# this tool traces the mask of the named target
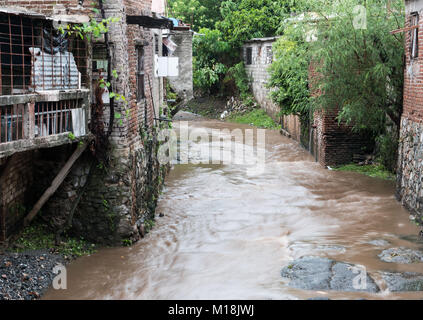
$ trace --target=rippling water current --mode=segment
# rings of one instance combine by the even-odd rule
[[[387,240],[390,247],[404,246],[415,249],[420,245],[414,241],[419,229],[409,222],[409,215],[394,198],[394,183],[368,177],[355,173],[329,171],[323,168],[294,141],[282,136],[276,131],[266,131],[266,163],[263,175],[248,176],[244,165],[182,164],[175,165],[167,178],[157,211],[165,216],[156,218],[156,226],[143,240],[129,248],[109,248],[87,257],[81,258],[68,265],[68,289],[59,291],[50,289],[43,299],[304,299],[312,297],[328,297],[336,299],[380,299],[423,298],[423,293],[391,293],[386,290],[376,294],[336,292],[313,292],[289,288],[280,275],[281,268],[291,261],[304,255],[324,256],[341,261],[364,265],[371,275],[379,270],[423,272],[423,264],[402,265],[382,262],[377,256],[384,248],[367,243],[373,240]],[[209,130],[213,128],[245,129],[249,126],[210,121],[200,121],[189,124]],[[190,146],[202,149],[201,142],[191,141]]]

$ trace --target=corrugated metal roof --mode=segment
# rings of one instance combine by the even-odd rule
[[[46,16],[40,13],[28,10],[29,9],[18,7],[1,7],[0,10],[1,13],[11,14],[25,16],[43,19],[46,19]]]
[[[256,38],[254,38],[250,40],[246,41],[246,43],[259,42],[266,42],[275,41],[281,37],[279,36],[275,36],[273,37]]]
[[[38,12],[32,11],[25,8],[17,7],[0,7],[0,13],[4,13],[27,17],[55,21],[60,21],[66,23],[87,23],[90,19],[88,15],[78,14],[80,15],[55,14],[57,15],[47,16],[42,14]]]

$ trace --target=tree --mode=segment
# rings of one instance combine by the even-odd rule
[[[386,124],[385,119],[386,115],[399,129],[403,100],[404,40],[402,35],[391,35],[389,31],[403,27],[403,0],[396,0],[391,2],[389,10],[386,6],[386,2],[381,0],[367,0],[363,11],[356,6],[363,1],[343,0],[324,6],[321,0],[316,2],[321,5],[318,13],[320,18],[316,25],[318,40],[311,44],[314,61],[320,62],[317,71],[322,75],[319,81],[319,88],[324,94],[317,96],[314,100],[314,107],[321,108],[331,106],[339,108],[339,119],[353,125],[356,130],[371,130],[376,133],[382,132]],[[367,23],[360,25],[360,18],[366,19]],[[358,16],[364,13],[363,18]]]
[[[333,2],[322,0],[315,0],[307,2],[307,8],[309,12],[284,21],[281,27],[285,34],[274,46],[276,59],[271,68],[271,78],[270,85],[274,90],[272,94],[274,101],[280,105],[282,113],[305,114],[312,114],[314,110],[335,109],[338,113],[338,121],[350,124],[355,131],[370,132],[377,143],[377,148],[382,163],[390,169],[394,170],[397,140],[402,110],[403,98],[404,43],[403,34],[391,35],[389,31],[403,27],[404,6],[402,0],[386,2],[381,0],[340,0]],[[320,92],[307,99],[308,67],[311,61],[320,77],[313,79],[313,90]]]
[[[202,36],[194,37],[193,44],[193,49],[194,55],[193,59],[194,71],[194,84],[197,88],[201,88],[205,91],[210,91],[224,76],[228,68],[222,62],[229,51],[230,48],[227,42],[223,41],[221,32],[218,30],[212,30],[204,28],[199,30]]]
[[[171,14],[176,18],[181,19],[185,23],[192,24],[192,29],[198,32],[201,28],[206,28],[213,29],[217,21],[221,19],[220,11],[220,7],[221,1],[217,0],[169,0],[169,6]]]
[[[235,49],[240,48],[244,42],[252,38],[272,36],[276,35],[285,12],[290,12],[293,8],[295,1],[291,0],[228,0],[221,3],[221,12],[222,20],[216,23],[216,28],[221,31],[226,41]]]
[[[281,113],[286,115],[293,114],[299,115],[308,114],[310,103],[310,93],[308,87],[308,75],[310,60],[308,44],[291,33],[285,31],[285,35],[278,39],[273,46],[274,57],[274,61],[269,69],[270,79],[267,86],[272,89],[271,94],[272,99],[281,109]]]

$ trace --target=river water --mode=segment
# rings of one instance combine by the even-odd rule
[[[382,262],[377,256],[383,249],[402,246],[414,249],[423,247],[417,240],[418,228],[409,221],[409,214],[396,200],[394,183],[368,177],[355,173],[331,171],[321,167],[298,143],[280,135],[278,131],[266,130],[266,161],[263,174],[253,176],[247,175],[245,166],[237,164],[179,164],[174,166],[169,175],[157,211],[165,216],[156,218],[155,228],[143,239],[132,247],[102,249],[93,255],[77,259],[67,267],[67,290],[48,290],[43,299],[305,299],[313,297],[327,297],[335,299],[423,299],[423,293],[390,293],[386,289],[376,294],[362,293],[305,291],[289,288],[280,275],[281,268],[291,261],[305,255],[322,256],[345,262],[363,265],[383,288],[377,277],[378,270],[423,272],[423,264],[402,265]],[[252,129],[248,126],[206,120],[191,122],[190,125],[208,129]],[[367,243],[373,240],[386,240],[390,245],[380,247]],[[191,141],[190,146],[201,148],[201,142]]]

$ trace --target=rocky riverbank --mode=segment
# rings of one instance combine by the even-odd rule
[[[381,292],[381,289],[373,277],[377,272],[383,281],[384,287],[391,292],[404,292],[423,291],[423,274],[414,272],[400,272],[378,271],[374,274],[368,274],[363,267],[322,257],[314,256],[305,256],[291,262],[281,270],[281,276],[288,280],[287,285],[294,288],[306,290],[342,291],[346,292],[361,291],[373,293]],[[423,262],[421,251],[403,248],[390,248],[382,252],[379,257],[382,261],[394,263],[405,264],[419,263]]]
[[[36,250],[19,253],[8,253],[0,254],[0,300],[35,300],[40,298],[46,290],[50,287],[55,276],[53,269],[60,264],[64,265],[67,262],[63,255],[55,253],[51,253],[47,250]]]

